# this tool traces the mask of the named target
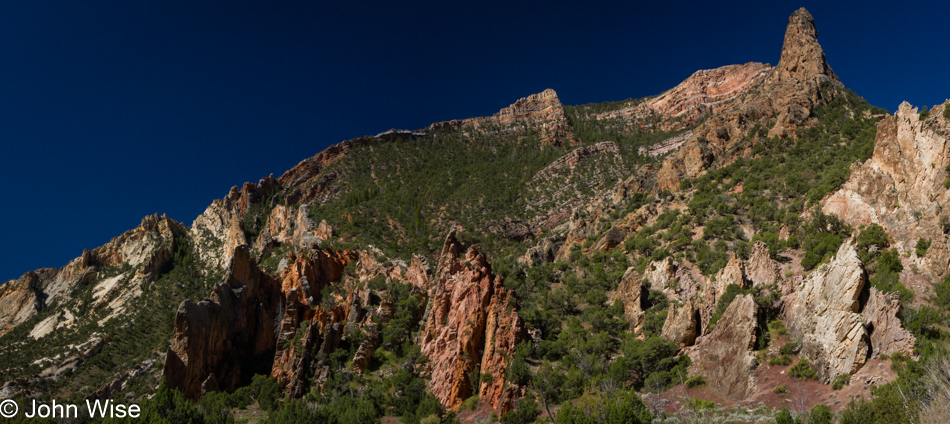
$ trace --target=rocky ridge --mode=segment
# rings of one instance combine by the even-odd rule
[[[904,252],[913,252],[915,243],[921,238],[932,240],[932,246],[925,258],[912,258],[912,263],[920,269],[927,280],[938,280],[946,275],[950,258],[950,241],[940,221],[940,217],[948,214],[942,208],[950,198],[943,184],[950,174],[946,171],[950,162],[950,121],[943,117],[944,105],[936,106],[929,118],[922,120],[917,108],[904,101],[893,116],[884,117],[879,123],[872,156],[865,163],[853,165],[850,179],[836,192],[823,201],[824,212],[837,215],[853,226],[865,225],[872,222],[880,224],[895,241],[895,247]],[[922,296],[928,296],[926,289],[917,285],[911,285]]]
[[[492,133],[503,132],[515,134],[523,133],[529,128],[537,128],[540,134],[540,144],[545,145],[572,144],[575,137],[565,116],[563,107],[554,89],[547,89],[542,92],[519,99],[511,105],[502,109],[497,113],[489,117],[480,117],[449,121],[432,124],[429,129],[441,129],[452,128],[464,131],[470,136],[472,131]]]
[[[751,62],[743,65],[729,65],[714,69],[697,71],[675,87],[645,102],[629,107],[599,114],[596,119],[634,119],[639,120],[656,119],[669,129],[686,128],[696,123],[706,116],[718,113],[741,94],[757,84],[768,75],[771,65]],[[675,121],[670,121],[674,118],[680,118]]]
[[[182,236],[185,231],[184,226],[164,216],[153,215],[144,218],[139,226],[114,238],[104,245],[92,250],[85,250],[82,255],[59,269],[46,268],[26,273],[17,280],[0,286],[0,335],[4,334],[50,305],[57,303],[64,304],[72,299],[71,294],[74,289],[97,282],[94,288],[95,310],[108,306],[114,311],[110,318],[120,314],[128,300],[141,294],[141,286],[170,263],[175,249],[175,238]],[[66,310],[38,324],[32,333],[35,338],[48,334],[52,329],[70,325],[78,313]],[[100,272],[106,268],[124,266],[128,270],[107,279],[98,278]],[[125,281],[125,287],[118,287],[119,281]]]
[[[786,32],[779,64],[752,90],[748,90],[714,116],[700,124],[682,147],[665,160],[657,176],[658,190],[676,190],[683,179],[699,176],[719,157],[749,133],[756,124],[767,128],[769,136],[784,138],[793,136],[794,129],[809,125],[808,119],[812,109],[827,102],[842,85],[827,63],[822,49],[817,40],[818,33],[814,25],[814,18],[803,7],[791,15]],[[774,120],[775,124],[769,127],[770,120]]]

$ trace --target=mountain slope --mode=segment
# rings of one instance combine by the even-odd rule
[[[791,15],[777,67],[753,63],[697,72],[676,87],[654,98],[564,107],[552,89],[521,99],[492,116],[437,123],[421,130],[394,130],[341,142],[285,172],[233,188],[186,227],[163,217],[147,217],[140,226],[58,269],[36,270],[0,288],[0,375],[4,395],[46,398],[146,397],[175,388],[189,399],[247,406],[247,395],[280,418],[302,407],[317,415],[353,409],[372,421],[386,414],[406,421],[476,419],[494,412],[512,417],[590,415],[616,398],[631,399],[643,416],[673,409],[659,400],[703,378],[706,384],[698,393],[727,407],[754,400],[774,409],[787,405],[777,387],[796,384],[790,375],[815,375],[806,390],[820,393],[802,404],[830,403],[837,412],[845,407],[829,384],[854,379],[850,395],[873,396],[856,378],[883,383],[896,378],[869,364],[919,356],[921,346],[940,350],[944,337],[937,325],[944,313],[926,305],[937,280],[946,274],[948,242],[940,216],[946,198],[947,118],[939,107],[926,119],[904,104],[893,117],[847,90],[826,62],[811,15],[802,8]],[[930,239],[929,253],[905,255],[922,236]],[[282,393],[287,401],[273,405],[264,388]],[[685,420],[695,409],[673,408]]]

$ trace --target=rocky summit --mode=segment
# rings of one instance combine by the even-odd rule
[[[392,130],[339,142],[282,174],[228,189],[188,226],[158,215],[60,267],[31,271],[0,286],[0,399],[132,399],[157,420],[206,422],[248,417],[249,421],[530,423],[546,422],[945,422],[950,373],[946,360],[950,303],[950,111],[948,103],[926,109],[902,103],[894,114],[869,104],[838,79],[821,47],[814,17],[802,8],[790,16],[776,66],[754,62],[697,71],[679,85],[649,98],[573,106],[563,105],[553,89],[526,96],[490,116],[439,122],[418,130]]]

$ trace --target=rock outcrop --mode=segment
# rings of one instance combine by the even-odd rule
[[[770,257],[767,245],[763,241],[759,241],[752,245],[752,251],[746,265],[745,270],[747,277],[751,281],[753,286],[760,287],[766,287],[778,283],[781,278],[780,266]]]
[[[902,326],[902,308],[898,294],[894,292],[884,293],[874,288],[869,288],[867,301],[863,306],[861,314],[865,326],[868,330],[871,350],[871,360],[898,352],[908,356],[914,356],[913,349],[916,342],[916,337]]]
[[[666,159],[657,176],[657,190],[677,190],[683,178],[693,178],[702,174],[715,160],[746,135],[757,124],[767,128],[769,136],[783,138],[792,136],[797,128],[809,125],[808,120],[811,110],[833,98],[843,86],[826,62],[824,54],[817,40],[818,33],[814,25],[814,20],[810,13],[803,8],[792,14],[787,27],[780,61],[760,83],[751,85],[755,90],[747,89],[726,107],[700,124],[678,150]]]
[[[638,148],[638,153],[643,156],[657,157],[675,150],[678,148],[693,135],[693,131],[687,131],[683,133],[669,138],[665,140],[650,146],[646,146]]]
[[[208,391],[234,391],[241,381],[250,377],[254,360],[273,356],[277,340],[277,312],[283,308],[283,297],[279,281],[260,270],[251,258],[247,245],[237,246],[232,254],[225,282],[218,284],[210,298],[197,303],[187,300],[182,303],[176,315],[173,339],[164,364],[164,375],[169,386],[178,389],[187,397],[196,399]]]
[[[510,106],[503,108],[497,113],[489,117],[480,117],[436,123],[431,125],[430,129],[456,128],[487,133],[507,132],[522,133],[529,127],[537,129],[540,135],[540,143],[557,145],[564,143],[571,144],[574,139],[573,132],[565,116],[563,107],[554,89],[547,89],[541,92],[518,100]]]
[[[524,323],[512,306],[514,300],[501,283],[500,278],[493,275],[486,257],[475,246],[467,249],[457,241],[453,230],[447,237],[439,257],[439,265],[429,293],[429,301],[420,331],[419,340],[423,353],[430,358],[432,392],[448,409],[457,409],[464,400],[477,392],[483,401],[504,412],[513,408],[513,397],[506,395],[506,391],[519,389],[505,383],[505,371],[516,346],[525,336]],[[473,372],[492,373],[491,383],[480,384],[469,379]]]
[[[692,362],[689,374],[703,376],[711,386],[730,400],[743,400],[755,390],[755,382],[752,376],[752,372],[758,364],[751,352],[755,347],[758,322],[758,310],[752,295],[740,295],[735,298],[725,311],[713,330],[694,346],[688,349],[687,352]]]
[[[714,69],[697,71],[675,87],[643,103],[615,111],[607,112],[598,115],[596,119],[629,118],[645,119],[654,116],[661,121],[668,121],[673,118],[682,118],[677,121],[665,125],[675,125],[666,128],[673,129],[689,127],[706,116],[717,113],[726,107],[732,101],[765,78],[771,68],[768,64],[750,62],[742,65],[729,65]],[[651,148],[651,157],[662,153],[654,154]]]
[[[647,299],[647,290],[649,289],[642,284],[643,277],[638,273],[634,267],[629,267],[625,272],[621,279],[617,289],[608,294],[608,302],[613,302],[620,299],[624,306],[624,317],[629,324],[630,330],[639,333],[644,322],[645,315],[643,306]]]
[[[100,281],[94,289],[94,299],[97,303],[95,310],[108,305],[114,311],[106,319],[113,317],[124,309],[124,305],[131,299],[141,294],[141,284],[166,269],[173,257],[176,237],[183,237],[186,231],[183,225],[158,214],[143,218],[139,226],[112,239],[104,245],[92,250],[85,250],[82,255],[59,269],[48,268],[27,272],[17,280],[0,286],[0,335],[7,333],[19,324],[28,319],[48,305],[69,300],[70,293],[75,289],[95,282],[102,268],[125,266],[129,271],[108,281]],[[41,337],[64,323],[59,321],[60,316],[65,317],[72,314],[65,310],[62,314],[51,317],[52,321],[44,321],[31,332],[35,338]],[[123,288],[111,283],[120,279],[128,281]]]
[[[692,299],[681,306],[674,304],[670,304],[667,317],[660,335],[667,340],[677,344],[680,348],[684,348],[693,344],[701,332],[699,312]]]
[[[856,372],[866,362],[870,347],[868,333],[861,318],[859,297],[866,283],[866,277],[853,242],[849,240],[840,247],[834,260],[820,267],[812,273],[786,303],[788,307],[785,320],[791,339],[800,341],[803,356],[809,360],[823,382],[828,383],[837,375]]]
[[[801,8],[790,16],[783,44],[783,48],[780,60],[770,76],[775,82],[791,81],[796,82],[814,79],[830,82],[839,80],[827,63],[823,50],[817,40],[818,32],[814,24],[814,18],[806,9]]]
[[[786,297],[786,322],[791,340],[800,340],[802,356],[808,359],[822,381],[827,384],[838,375],[848,373],[854,375],[870,359],[897,352],[911,355],[915,340],[914,336],[901,326],[901,305],[895,293],[882,293],[876,289],[867,287],[866,276],[853,242],[849,240],[840,247],[834,259],[826,265],[822,265],[802,282],[796,292]]]
[[[879,122],[872,157],[862,164],[853,166],[850,178],[843,186],[824,201],[824,212],[837,215],[850,225],[857,226],[873,222],[881,225],[894,240],[895,247],[902,251],[912,251],[918,239],[925,238],[932,240],[933,250],[918,264],[926,280],[936,280],[945,275],[950,258],[949,241],[939,221],[944,206],[950,199],[950,193],[942,185],[948,177],[947,166],[950,162],[950,142],[947,135],[950,126],[941,115],[946,105],[937,106],[927,120],[921,120],[917,109],[904,101],[894,116],[887,116]],[[918,291],[920,296],[928,296],[927,290]]]

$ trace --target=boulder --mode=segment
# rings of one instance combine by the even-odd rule
[[[866,276],[853,241],[848,239],[838,250],[835,259],[815,270],[787,301],[786,323],[791,339],[800,341],[802,348],[802,356],[808,359],[817,372],[820,380],[827,384],[837,375],[856,372],[866,361],[870,349],[869,336],[859,312],[860,306],[859,297],[866,283]]]
[[[725,311],[713,330],[697,344],[687,350],[692,363],[689,369],[690,375],[702,375],[711,387],[729,399],[735,401],[742,400],[755,391],[755,383],[752,372],[758,364],[752,352],[756,342],[756,334],[758,323],[758,310],[752,295],[740,295],[735,298]]]
[[[874,288],[870,288],[867,301],[861,313],[865,327],[868,329],[871,348],[871,358],[877,358],[899,352],[908,356],[914,356],[913,349],[916,342],[916,337],[902,326],[902,308],[898,294],[894,292],[884,293]]]
[[[699,312],[694,305],[694,301],[691,300],[681,306],[671,303],[668,310],[668,314],[660,336],[669,341],[676,343],[680,348],[684,348],[693,344],[701,332]]]

